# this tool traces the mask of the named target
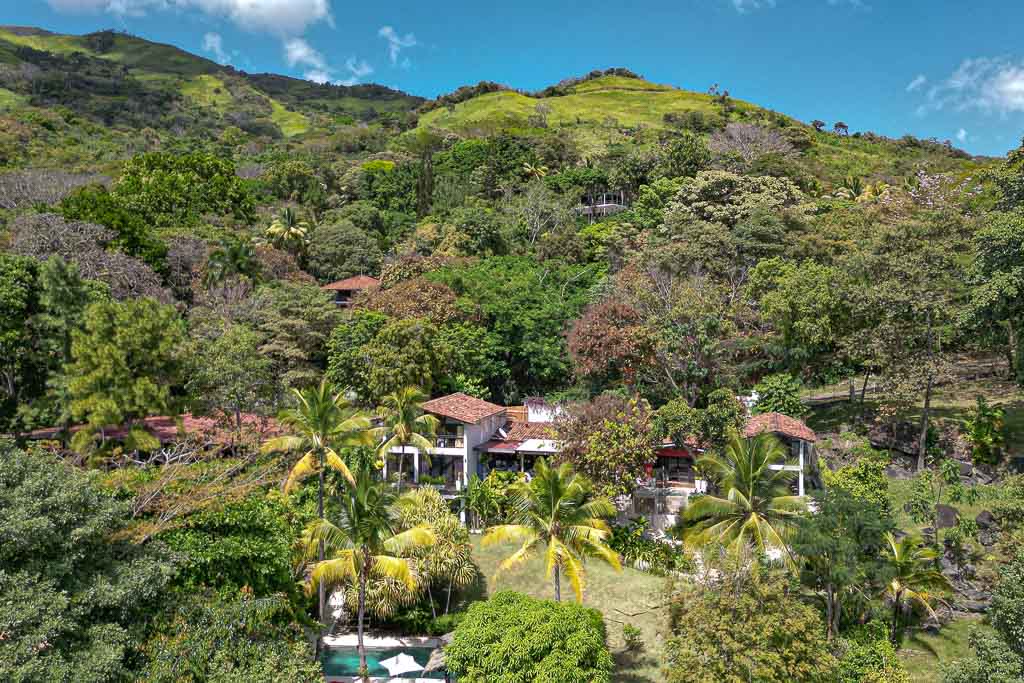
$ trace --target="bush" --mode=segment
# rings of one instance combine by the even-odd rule
[[[756,414],[775,412],[796,418],[801,418],[808,412],[800,397],[802,385],[799,379],[784,373],[766,376],[755,387],[758,397],[752,412]]]
[[[642,632],[638,627],[628,623],[623,625],[623,637],[627,650],[631,652],[638,652],[643,649]]]
[[[853,464],[842,467],[835,471],[823,468],[822,475],[826,487],[842,489],[854,497],[874,504],[887,515],[890,513],[891,505],[888,488],[888,478],[885,472],[885,464],[878,460],[862,457]]]
[[[377,275],[382,261],[382,254],[376,241],[348,220],[341,220],[335,223],[321,226],[314,231],[308,248],[306,261],[309,272],[323,282],[335,281],[361,274]]]
[[[556,681],[568,683],[599,683],[611,680],[614,663],[606,642],[606,629],[600,612],[575,603],[561,603],[533,598],[513,592],[500,592],[488,600],[473,605],[455,631],[453,641],[446,649],[447,668],[465,683],[524,683],[532,681]]]
[[[910,683],[910,677],[903,666],[889,637],[889,627],[885,622],[876,620],[850,631],[847,636],[839,641],[839,648],[841,653],[836,671],[835,683]]]
[[[657,574],[662,574],[673,571],[683,571],[691,567],[690,563],[683,550],[671,544],[655,540],[647,536],[648,520],[642,517],[627,524],[613,527],[609,546],[619,554],[625,563],[640,569]]]

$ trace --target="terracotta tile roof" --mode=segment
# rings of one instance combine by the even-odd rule
[[[327,284],[321,287],[321,289],[335,291],[350,291],[367,289],[373,287],[379,286],[380,282],[379,280],[370,276],[363,275],[359,275]]]
[[[459,392],[427,401],[422,405],[423,411],[451,418],[469,424],[475,424],[487,417],[506,411],[504,407]]]
[[[766,413],[751,417],[747,422],[743,431],[743,436],[749,438],[765,432],[784,435],[790,438],[813,442],[817,440],[816,434],[804,422],[780,413]]]
[[[150,416],[142,420],[142,426],[163,444],[179,441],[184,436],[194,436],[201,437],[215,443],[226,443],[231,441],[233,434],[224,421],[219,421],[213,417],[201,416],[194,416],[190,413],[183,413],[180,418],[173,416]],[[275,420],[244,412],[241,416],[243,428],[257,432],[264,436],[272,436],[281,432]],[[30,440],[49,440],[59,438],[61,430],[60,426],[34,430],[26,435]],[[109,426],[103,430],[106,438],[121,439],[128,435],[125,426]],[[84,429],[87,425],[73,425],[69,432],[74,433]],[[233,425],[233,416],[228,418]]]
[[[508,441],[524,441],[528,439],[532,439],[553,440],[555,437],[552,423],[538,422],[533,422],[513,421],[505,425],[505,429]]]

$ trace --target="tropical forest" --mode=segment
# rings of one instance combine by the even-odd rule
[[[1007,140],[1005,154],[971,154],[955,139],[875,133],[854,120],[804,120],[684,77],[669,85],[620,65],[571,72],[537,90],[485,80],[427,98],[382,85],[261,73],[116,29],[77,34],[0,26],[0,681],[26,682],[458,681],[466,683],[715,682],[1012,683],[1024,677],[1024,145]],[[416,41],[381,29],[396,65]]]

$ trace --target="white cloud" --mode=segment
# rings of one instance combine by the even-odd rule
[[[290,68],[299,65],[310,67],[315,70],[323,71],[327,71],[327,64],[322,54],[311,46],[307,41],[302,38],[289,38],[283,44],[285,59]]]
[[[966,142],[968,137],[968,133],[965,128],[960,128],[957,132],[955,136],[958,141],[962,143]]]
[[[764,8],[772,8],[776,7],[776,0],[731,0],[733,7],[740,13],[745,13],[750,10],[756,10]]]
[[[88,13],[101,11],[121,16],[141,16],[151,10],[197,10],[210,15],[224,17],[246,30],[284,36],[299,35],[310,25],[323,21],[333,25],[330,0],[47,0],[48,4],[58,12]]]
[[[906,92],[913,92],[919,89],[924,86],[927,82],[927,77],[922,74],[918,74],[906,87]]]
[[[328,71],[324,70],[313,69],[304,74],[304,79],[320,84],[328,83],[331,79],[331,75]]]
[[[917,109],[920,114],[946,109],[960,111],[975,109],[987,113],[997,113],[1001,115],[1017,112],[1024,112],[1024,61],[1015,61],[1006,57],[965,59],[949,77],[928,90],[925,103]]]
[[[386,40],[388,44],[387,51],[391,64],[394,65],[398,62],[398,58],[402,49],[416,46],[418,43],[413,33],[402,36],[396,32],[394,28],[390,26],[382,26],[378,32],[378,36]]]
[[[223,43],[223,39],[220,34],[213,32],[209,32],[204,35],[203,40],[202,50],[213,55],[215,60],[221,64],[226,64],[230,62],[230,55],[224,50]]]

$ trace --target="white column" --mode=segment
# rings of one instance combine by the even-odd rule
[[[419,449],[416,449],[413,455],[413,482],[418,483],[419,477]]]
[[[805,464],[804,451],[806,442],[802,440],[800,441],[799,456],[799,466],[798,495],[801,497],[805,495],[805,479],[804,470]]]

